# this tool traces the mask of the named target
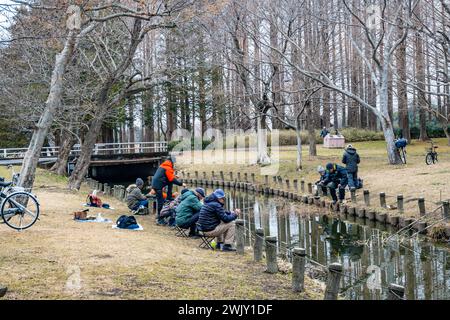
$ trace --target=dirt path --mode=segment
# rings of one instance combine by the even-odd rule
[[[321,299],[323,295],[319,284],[307,278],[308,293],[297,294],[291,293],[291,276],[286,274],[271,275],[264,273],[264,264],[253,263],[250,251],[242,258],[233,253],[214,252],[198,248],[199,240],[175,238],[174,231],[154,224],[154,216],[137,217],[145,231],[112,230],[110,224],[73,222],[71,212],[80,209],[88,190],[84,188],[79,194],[64,190],[62,180],[41,171],[35,191],[42,205],[42,216],[35,226],[24,232],[14,231],[0,223],[0,283],[9,287],[6,299],[217,299]],[[116,210],[91,210],[90,214],[94,215],[99,211],[105,217],[115,221],[119,215],[129,212],[124,205],[111,198],[105,198]]]

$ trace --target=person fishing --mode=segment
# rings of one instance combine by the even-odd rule
[[[160,214],[164,204],[163,189],[167,186],[167,196],[166,201],[172,201],[172,190],[174,184],[180,186],[186,187],[185,184],[178,180],[178,176],[175,175],[174,164],[174,159],[169,156],[159,167],[156,171],[154,175],[152,181],[152,188],[155,190],[157,203],[157,224],[162,225],[168,224],[160,216]]]
[[[355,148],[350,144],[349,144],[345,150],[343,155],[342,162],[342,163],[346,165],[348,184],[350,191],[355,191],[358,187],[358,166],[360,162],[360,157]]]

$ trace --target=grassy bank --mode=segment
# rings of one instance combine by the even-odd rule
[[[413,141],[407,148],[408,165],[392,166],[387,163],[385,141],[358,142],[352,144],[358,149],[361,159],[359,175],[364,181],[364,188],[371,192],[371,203],[375,208],[379,203],[379,192],[385,192],[387,196],[387,204],[395,207],[397,194],[403,194],[405,199],[405,216],[412,217],[417,217],[419,213],[417,202],[418,197],[424,197],[426,201],[426,209],[428,213],[440,205],[441,200],[450,199],[450,148],[447,144],[446,139],[435,139],[439,147],[439,164],[429,166],[425,164],[425,150],[429,144],[417,141]],[[318,164],[324,166],[329,162],[341,163],[343,150],[331,149],[325,149],[322,145],[318,145],[318,157],[309,157],[307,145],[303,151],[303,170],[296,173],[296,146],[280,147],[276,174],[284,179],[303,179],[307,182],[314,182],[318,180],[317,168]],[[228,172],[234,172],[235,178],[240,171],[242,179],[245,172],[249,174],[254,173],[258,182],[263,183],[262,169],[256,165],[249,164],[248,159],[254,157],[254,153],[250,154],[243,151],[236,151],[234,155],[235,163],[213,163],[218,159],[209,151],[197,151],[192,157],[188,154],[177,156],[178,168],[193,173],[198,170],[201,175],[204,170],[210,177],[212,169],[217,173],[222,170],[228,177]],[[360,202],[364,200],[360,189],[357,195]],[[190,163],[190,159],[195,159],[195,164]],[[269,184],[274,185],[271,176]],[[396,210],[391,210],[387,213],[396,213]]]
[[[79,193],[65,189],[67,180],[39,169],[34,190],[42,206],[41,220],[28,230],[19,233],[0,223],[0,237],[2,241],[0,248],[0,283],[10,288],[4,299],[220,299],[321,299],[323,294],[321,285],[310,279],[306,279],[307,292],[299,294],[291,293],[291,274],[271,275],[264,273],[265,267],[263,263],[253,263],[250,250],[242,257],[233,253],[214,252],[198,248],[199,240],[175,238],[174,231],[166,227],[159,227],[154,224],[154,216],[138,217],[139,223],[143,225],[145,231],[111,230],[111,224],[79,223],[72,220],[72,212],[81,209],[89,190],[84,186]],[[128,210],[123,204],[112,198],[104,198],[117,210],[91,209],[90,214],[95,215],[99,212],[105,217],[114,221],[122,214],[127,214]],[[10,177],[5,169],[0,167],[0,176]],[[81,282],[77,282],[78,271]],[[67,287],[71,282],[75,287]]]

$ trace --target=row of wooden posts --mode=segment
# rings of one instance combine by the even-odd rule
[[[399,216],[389,216],[385,213],[377,211],[371,208],[370,190],[363,190],[364,207],[358,207],[355,192],[351,193],[352,205],[332,204],[321,198],[323,194],[319,188],[319,197],[313,196],[313,184],[300,180],[300,190],[298,180],[294,179],[292,185],[294,190],[291,190],[291,184],[289,179],[283,180],[279,177],[272,178],[278,188],[269,187],[269,176],[264,176],[264,184],[258,184],[254,173],[251,173],[249,181],[247,173],[243,173],[243,180],[239,171],[235,178],[233,172],[228,172],[229,180],[225,180],[224,171],[219,171],[218,176],[213,171],[209,180],[205,171],[201,179],[198,171],[195,171],[193,179],[190,173],[182,173],[182,182],[214,187],[223,187],[256,192],[268,195],[276,195],[307,204],[330,209],[341,214],[346,214],[403,227],[413,224],[415,220],[411,218],[406,218]],[[254,245],[254,261],[261,261],[265,247],[267,269],[268,273],[278,273],[277,254],[277,238],[269,236],[264,237],[264,229],[257,229]],[[292,287],[295,292],[303,291],[306,256],[304,248],[293,248],[292,253],[293,261],[292,282]],[[335,263],[328,265],[328,279],[324,299],[337,299],[342,273],[342,265]],[[87,182],[91,189],[96,189],[125,202],[127,194],[124,186],[118,185],[112,187],[107,184],[103,184],[89,178]],[[243,254],[245,235],[243,220],[237,220],[236,238],[238,254]],[[404,287],[394,284],[389,284],[388,299],[403,299],[404,293]],[[404,195],[397,195],[397,209],[400,215],[404,213]],[[444,217],[448,220],[450,217],[449,202],[444,200],[442,207]],[[419,212],[422,217],[426,214],[424,197],[418,199]],[[386,193],[379,193],[380,207],[387,208],[386,199]],[[414,226],[418,231],[426,230],[426,223],[418,221]]]
[[[358,205],[358,201],[356,196],[356,192],[351,192],[351,204],[332,204],[324,199],[322,189],[318,187],[318,197],[313,196],[313,183],[306,183],[305,180],[300,180],[300,189],[298,179],[290,180],[275,176],[271,177],[276,187],[269,186],[269,176],[265,175],[263,184],[258,184],[254,173],[251,173],[250,180],[247,173],[243,173],[243,180],[240,172],[235,176],[233,172],[228,173],[229,179],[226,180],[223,170],[217,174],[212,170],[209,180],[204,170],[201,179],[199,172],[195,170],[194,177],[191,178],[191,173],[182,173],[184,180],[189,183],[200,183],[206,185],[224,187],[254,191],[268,195],[274,195],[284,197],[296,201],[300,201],[306,204],[316,205],[320,207],[329,208],[337,212],[384,223],[403,228],[410,225],[418,232],[423,233],[427,233],[427,223],[418,219],[409,218],[404,215],[405,211],[404,206],[405,201],[404,196],[400,194],[396,196],[397,214],[389,215],[385,212],[388,208],[386,199],[387,195],[383,192],[379,193],[379,206],[384,210],[376,210],[371,201],[371,195],[369,190],[363,190],[363,199],[364,205]],[[442,206],[442,215],[446,221],[450,221],[450,206],[449,201],[443,201]],[[424,217],[427,214],[424,197],[417,200],[420,218]],[[330,195],[329,189],[327,194]]]

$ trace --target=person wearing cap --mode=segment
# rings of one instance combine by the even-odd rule
[[[315,183],[317,186],[317,188],[322,188],[322,191],[324,195],[327,195],[327,188],[324,182],[326,180],[327,176],[327,172],[325,168],[319,165],[317,169],[317,170],[320,175],[320,179]],[[317,197],[318,193],[318,191],[316,195]]]
[[[155,190],[157,203],[157,223],[162,225],[166,224],[164,220],[160,217],[160,214],[164,204],[163,191],[164,188],[167,187],[167,196],[166,201],[173,201],[172,194],[172,189],[174,184],[180,186],[185,186],[185,184],[179,181],[177,176],[175,174],[173,159],[169,156],[159,167],[156,171],[153,177],[152,182],[152,188]]]
[[[322,183],[324,185],[330,189],[330,194],[335,204],[338,200],[336,193],[337,188],[339,191],[339,201],[342,202],[345,198],[345,189],[347,185],[347,171],[345,168],[334,163],[328,163],[326,166],[327,174],[326,172],[326,177]]]
[[[224,209],[225,201],[225,192],[221,189],[217,189],[210,195],[205,198],[204,203],[200,211],[199,218],[197,223],[199,231],[202,231],[206,236],[213,237],[217,237],[217,244],[216,248],[220,248],[223,251],[236,251],[232,247],[235,236],[235,225],[234,220],[236,220],[241,211],[237,209],[233,212],[227,211]]]
[[[141,178],[137,178],[136,183],[131,185],[127,188],[128,195],[126,200],[128,208],[133,211],[136,211],[142,207],[147,207],[148,209],[148,205],[149,203],[147,197],[142,193],[143,185],[144,187],[144,182]]]
[[[194,190],[189,190],[184,193],[180,196],[180,204],[176,208],[176,225],[183,229],[190,229],[189,236],[194,237],[197,235],[196,224],[199,218],[200,210],[202,207],[202,200],[206,197],[204,188],[197,188]]]
[[[344,152],[343,158],[342,159],[342,163],[346,165],[348,184],[349,187],[351,191],[355,190],[357,188],[358,184],[358,165],[360,162],[360,157],[355,148],[350,144],[349,144]]]

